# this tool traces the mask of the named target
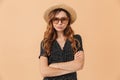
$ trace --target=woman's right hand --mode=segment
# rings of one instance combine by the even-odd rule
[[[81,62],[85,61],[84,60],[84,52],[83,51],[79,51],[75,53],[74,57],[74,61]]]

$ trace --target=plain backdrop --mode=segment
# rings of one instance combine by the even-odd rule
[[[118,0],[42,0],[0,0],[0,80],[42,80],[42,78],[40,74],[39,65],[39,61],[38,57],[40,53],[40,41],[42,40],[44,32],[46,29],[46,23],[43,18],[44,11],[51,6],[57,3],[64,3],[74,8],[77,13],[77,19],[75,23],[71,25],[73,29],[76,34],[80,34],[82,37],[83,42],[83,46],[85,53],[85,64],[83,70],[79,71],[78,72],[78,80],[120,80],[120,26],[120,1]]]

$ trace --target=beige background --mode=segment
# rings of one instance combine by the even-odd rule
[[[77,13],[77,18],[76,22],[72,25],[73,30],[77,33],[81,34],[81,35],[83,39],[83,45],[85,52],[85,65],[83,70],[78,72],[78,80],[120,80],[120,26],[120,1],[118,0],[46,0],[42,1],[38,0],[0,0],[0,80],[40,80],[42,79],[40,75],[39,66],[39,61],[38,57],[40,50],[39,45],[40,47],[40,42],[43,38],[43,34],[46,28],[46,24],[44,20],[43,19],[43,12],[50,6],[56,3],[60,3],[61,2],[69,5],[75,9]]]

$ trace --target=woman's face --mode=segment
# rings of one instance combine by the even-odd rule
[[[64,11],[60,11],[59,13],[55,15],[55,16],[52,20],[53,26],[57,32],[63,32],[67,26],[69,21],[69,19],[65,12]]]

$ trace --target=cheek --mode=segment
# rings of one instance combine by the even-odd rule
[[[66,23],[64,26],[64,30],[67,26],[67,25]]]
[[[69,24],[64,24],[64,28],[66,28],[68,25]]]
[[[53,28],[57,27],[55,26],[57,25],[53,24]]]

